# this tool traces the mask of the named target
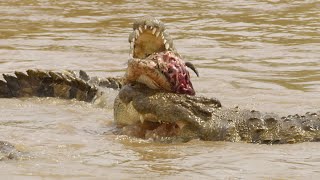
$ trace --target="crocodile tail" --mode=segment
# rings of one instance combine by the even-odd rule
[[[26,73],[16,71],[13,75],[3,74],[4,80],[0,80],[0,98],[23,97],[30,97],[34,96],[39,97],[57,97],[65,99],[72,99],[74,98],[81,101],[91,102],[98,92],[98,88],[102,88],[103,87],[116,89],[121,88],[122,84],[122,80],[119,78],[107,78],[103,79],[95,78],[90,78],[84,71],[80,71],[78,76],[76,73],[69,71],[63,73],[50,71],[34,70],[27,70]]]

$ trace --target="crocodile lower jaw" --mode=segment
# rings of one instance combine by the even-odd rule
[[[144,121],[145,122],[140,122],[135,124],[123,127],[122,130],[121,134],[128,135],[128,136],[140,138],[145,139],[153,139],[153,140],[157,139],[175,137],[179,137],[183,129],[186,124],[182,121],[175,122],[171,123],[166,122],[162,122]]]

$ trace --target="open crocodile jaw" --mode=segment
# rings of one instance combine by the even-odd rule
[[[151,17],[144,17],[144,18],[136,20],[133,25],[133,31],[130,35],[129,37],[130,49],[130,56],[134,58],[138,58],[142,59],[154,53],[170,50],[173,50],[173,43],[171,38],[170,35],[165,32],[165,27],[163,23],[159,20],[155,18]]]
[[[165,51],[165,45],[162,38],[159,36],[157,36],[151,32],[155,32],[152,30],[156,30],[156,28],[152,29],[149,29],[147,26],[147,29],[145,29],[140,27],[138,28],[142,31],[136,30],[136,37],[131,44],[133,44],[133,57],[136,58],[143,58],[148,56],[154,52],[158,52]],[[142,33],[141,34],[141,35],[138,34]]]
[[[182,94],[196,95],[191,82],[189,73],[185,67],[189,67],[198,74],[198,73],[192,64],[184,62],[173,46],[173,42],[170,36],[166,31],[164,24],[159,20],[153,17],[146,16],[146,17],[136,20],[133,25],[133,32],[129,35],[130,49],[130,54],[133,59],[129,60],[126,76],[127,82],[132,82],[137,81],[144,84],[153,89],[163,89],[167,91]],[[154,59],[150,59],[149,56],[153,56]],[[149,64],[146,60],[151,60]]]

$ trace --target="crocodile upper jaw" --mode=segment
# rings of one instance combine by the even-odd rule
[[[147,16],[142,18],[135,21],[133,25],[133,31],[130,35],[129,37],[130,49],[130,56],[133,58],[137,58],[141,59],[145,58],[154,53],[166,51],[171,50],[169,51],[174,51],[173,42],[169,34],[165,32],[167,30],[166,29],[163,23],[159,20],[153,17],[152,17]]]

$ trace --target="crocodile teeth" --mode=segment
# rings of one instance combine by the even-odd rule
[[[147,25],[145,25],[144,28],[147,29]]]
[[[156,38],[157,37],[160,35],[160,31],[159,30],[156,34]]]
[[[167,42],[165,45],[166,50],[170,49],[169,48],[169,44]]]
[[[143,32],[142,27],[139,27],[139,30],[142,34]]]
[[[165,35],[161,34],[161,37],[164,41],[164,36]]]
[[[144,123],[144,119],[142,115],[140,115],[140,121],[142,125]]]
[[[163,42],[165,45],[167,41],[166,40],[165,38],[163,41]]]
[[[136,36],[136,38],[139,37],[139,30],[135,30]]]
[[[134,47],[134,42],[131,42],[130,44],[130,48],[133,49]]]
[[[152,31],[152,33],[154,36],[157,29],[155,27]]]

